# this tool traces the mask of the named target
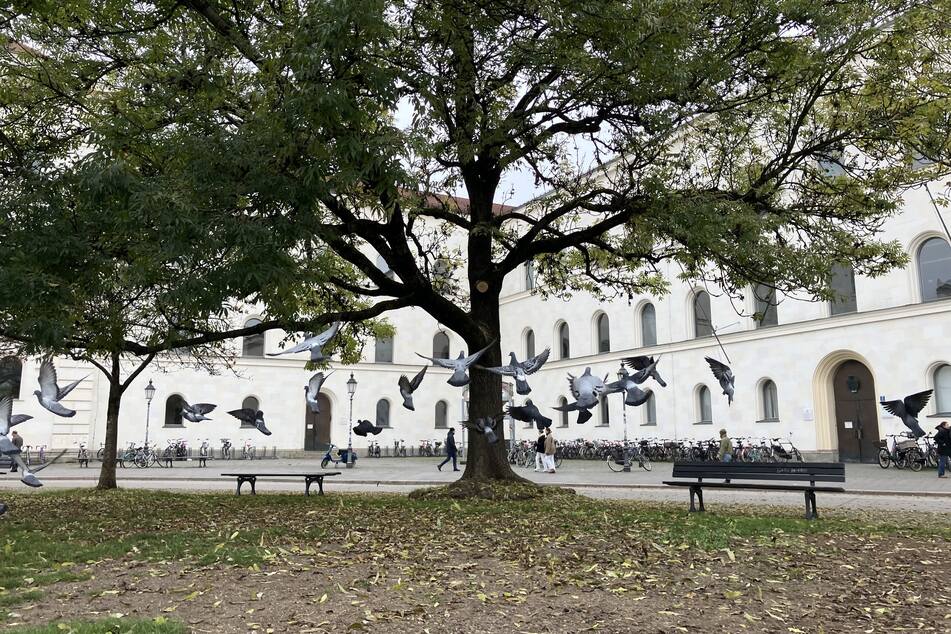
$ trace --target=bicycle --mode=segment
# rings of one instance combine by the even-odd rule
[[[80,465],[87,464],[89,459],[88,454],[85,443],[79,443],[79,446],[77,454],[77,461]]]
[[[615,472],[619,472],[624,470],[625,466],[633,465],[636,460],[638,466],[648,472],[652,470],[652,465],[650,460],[641,450],[639,445],[635,444],[627,447],[620,447],[611,455],[607,456],[606,461],[609,469]]]
[[[227,460],[231,460],[233,457],[233,452],[231,440],[227,438],[221,438],[222,445],[221,450],[221,455],[222,459]]]
[[[252,443],[252,442],[249,438],[245,443],[242,448],[242,459],[254,460],[256,455],[256,450]]]
[[[880,441],[882,445],[878,455],[878,463],[881,468],[886,469],[893,463],[899,470],[907,467],[916,472],[921,471],[924,465],[925,459],[915,439],[907,432],[900,435],[890,434],[886,437],[892,439],[892,445],[890,450],[888,439]],[[908,438],[900,443],[898,437]]]

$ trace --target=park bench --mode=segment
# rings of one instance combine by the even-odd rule
[[[685,480],[663,481],[664,485],[690,487],[690,512],[704,511],[703,488],[785,491],[802,491],[805,497],[806,519],[814,519],[818,517],[815,492],[844,493],[843,487],[816,486],[816,482],[845,482],[845,468],[843,463],[764,463],[676,462],[673,467],[672,478],[691,478],[695,480]],[[770,482],[807,482],[810,484],[770,484]],[[757,482],[731,482],[734,480],[752,480]],[[699,510],[695,505],[695,496],[699,502]]]
[[[237,478],[237,486],[236,495],[240,495],[242,486],[245,482],[250,483],[252,494],[256,494],[255,485],[257,478],[262,477],[275,477],[290,478],[303,477],[305,484],[305,495],[310,495],[309,491],[311,486],[315,481],[318,485],[319,489],[318,495],[323,495],[323,479],[328,476],[341,475],[340,471],[329,472],[328,471],[315,473],[222,473],[221,476],[226,477],[233,477]]]

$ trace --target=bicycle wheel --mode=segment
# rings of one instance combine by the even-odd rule
[[[640,465],[644,470],[649,472],[652,471],[652,464],[650,459],[646,456],[641,456]]]
[[[884,448],[879,451],[878,457],[878,463],[881,468],[886,469],[890,466],[891,460],[890,453]]]
[[[556,455],[555,462],[556,469],[560,469],[562,465],[563,461],[563,457],[557,456]]]
[[[804,462],[802,454],[800,453],[798,449],[794,448],[793,449],[793,460],[797,462]]]
[[[326,468],[329,463],[329,459],[326,459],[326,458],[322,460],[320,464],[322,469],[326,469]]]
[[[100,461],[103,459],[104,452],[104,448],[100,448],[97,452],[96,455],[96,459]]]
[[[913,472],[920,472],[924,465],[924,458],[920,451],[916,449],[912,449],[907,452],[906,462]]]
[[[614,457],[609,455],[606,459],[607,464],[609,469],[615,472],[619,472],[623,471],[624,465],[624,460],[618,461]],[[620,462],[620,464],[617,463]]]

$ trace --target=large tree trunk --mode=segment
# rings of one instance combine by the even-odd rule
[[[505,440],[505,425],[501,423],[494,429],[500,441],[493,445],[487,442],[484,435],[470,430],[467,448],[466,466],[461,480],[501,480],[523,482],[528,481],[515,474],[507,460],[508,449]],[[499,314],[499,289],[490,289],[486,292],[475,291],[472,297],[472,315],[484,333],[484,339],[477,341],[467,339],[470,354],[492,342],[491,346],[479,361],[480,366],[495,367],[501,365],[500,325]],[[470,371],[471,381],[469,388],[469,420],[498,417],[502,412],[502,376],[474,368]]]
[[[123,391],[118,372],[118,360],[113,365],[113,371],[109,379],[109,389],[107,411],[105,443],[101,468],[97,489],[117,489],[116,471],[118,422],[121,400]]]

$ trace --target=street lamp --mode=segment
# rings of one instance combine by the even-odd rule
[[[624,449],[623,447],[624,459],[624,464],[623,471],[630,472],[631,467],[630,462],[630,457],[627,445],[628,438],[627,431],[626,406],[626,394],[623,393],[622,406],[623,434]],[[623,381],[627,373],[622,362],[617,374],[618,380]],[[608,406],[606,402],[604,406]]]
[[[357,382],[351,372],[349,379],[346,384],[350,404],[349,411],[348,438],[348,445],[347,468],[353,468],[354,464],[353,458],[352,437],[352,410],[353,400],[357,386]]]
[[[150,421],[150,406],[156,391],[151,379],[150,379],[148,384],[145,388],[145,396],[147,403],[147,418],[145,436],[145,448],[148,448],[149,425]]]

